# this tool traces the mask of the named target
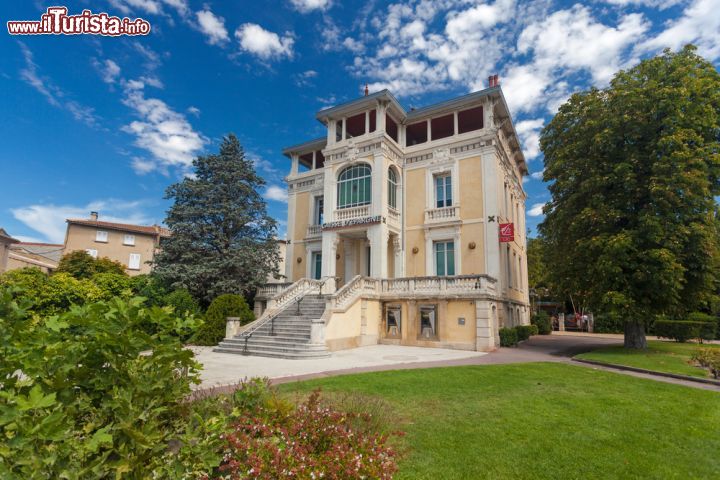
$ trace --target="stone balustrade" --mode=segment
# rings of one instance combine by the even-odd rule
[[[334,213],[334,221],[341,221],[348,220],[356,218],[361,218],[370,216],[370,205],[363,205],[361,206],[348,208],[336,209]]]
[[[459,206],[451,206],[449,207],[444,207],[432,209],[425,210],[425,223],[433,223],[459,220]]]

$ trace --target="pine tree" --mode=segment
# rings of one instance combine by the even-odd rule
[[[175,288],[185,288],[206,305],[219,295],[229,293],[248,295],[266,281],[268,274],[276,275],[279,256],[276,240],[277,225],[275,220],[267,215],[265,202],[258,190],[266,182],[256,174],[253,164],[245,155],[237,138],[232,133],[222,141],[219,154],[200,156],[193,161],[194,174],[167,188],[166,197],[174,201],[164,221],[173,234],[161,244],[162,251],[156,256],[154,272],[166,283]]]

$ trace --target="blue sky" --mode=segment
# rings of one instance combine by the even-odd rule
[[[63,242],[66,217],[86,217],[91,209],[100,211],[101,219],[142,223],[162,222],[169,204],[163,199],[164,189],[187,173],[193,156],[214,151],[223,135],[234,131],[268,184],[265,194],[271,214],[279,220],[281,236],[285,231],[286,211],[283,177],[290,168],[280,149],[324,134],[314,115],[317,110],[359,96],[367,81],[372,92],[389,87],[406,107],[418,107],[485,87],[489,74],[498,73],[533,175],[526,179],[528,224],[532,231],[542,218],[540,208],[550,197],[541,180],[542,160],[537,141],[540,130],[571,92],[606,85],[614,72],[662,50],[695,42],[700,53],[717,65],[720,61],[720,0],[614,0],[582,2],[497,0],[488,2],[461,0],[386,2],[372,1],[294,0],[272,1],[110,0],[64,2],[72,15],[84,9],[151,21],[152,31],[148,37],[52,36],[10,36],[5,29],[0,42],[0,139],[0,225],[15,237],[28,241]],[[5,1],[0,6],[3,20],[38,20],[47,7],[61,2]]]

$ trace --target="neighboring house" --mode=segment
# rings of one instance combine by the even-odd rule
[[[64,254],[82,249],[92,256],[98,258],[106,257],[119,262],[125,266],[128,274],[133,275],[150,273],[152,261],[156,252],[160,247],[162,238],[170,237],[170,231],[157,225],[147,226],[100,221],[97,212],[91,212],[90,219],[68,219],[66,236],[64,246]]]
[[[328,306],[320,322],[313,322],[313,343],[322,338],[329,351],[377,342],[489,351],[499,346],[498,328],[530,323],[526,252],[525,195],[522,180],[528,169],[497,76],[493,76],[487,89],[422,108],[406,111],[387,89],[319,112],[316,117],[327,129],[326,136],[284,149],[283,153],[292,161],[288,177],[287,282],[298,282],[281,296],[273,297],[280,290],[269,285],[258,292],[258,299],[277,309],[286,304],[290,313],[305,296],[323,289]]]
[[[0,228],[0,273],[6,272],[8,261],[10,246],[20,241],[10,236],[4,229]]]
[[[56,269],[64,251],[64,245],[60,244],[39,243],[29,242],[20,242],[11,246],[8,257],[7,270],[18,269],[28,267],[38,268],[45,273],[50,273]]]

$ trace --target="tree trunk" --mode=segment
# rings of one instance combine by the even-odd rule
[[[624,333],[624,348],[629,349],[647,349],[647,342],[645,334],[645,327],[643,321],[632,320],[625,322]]]

